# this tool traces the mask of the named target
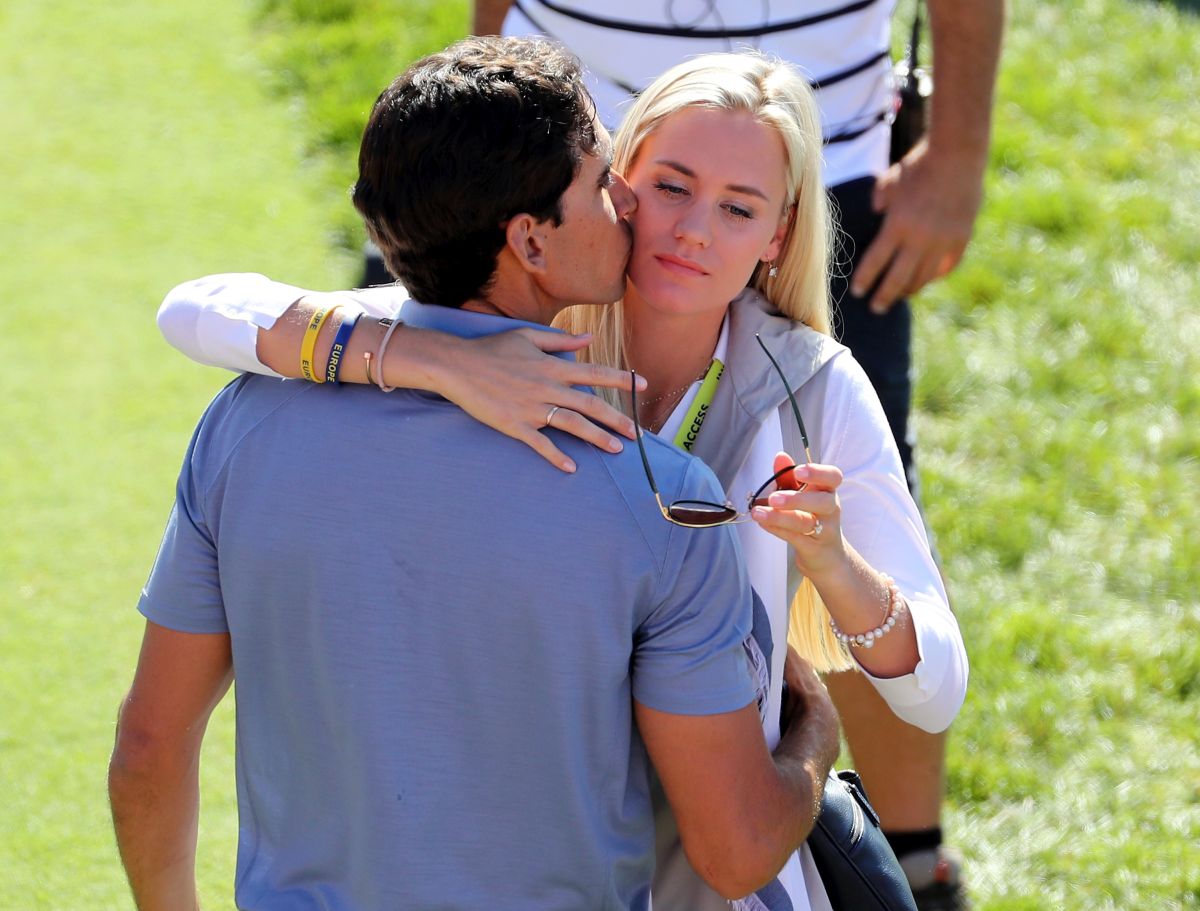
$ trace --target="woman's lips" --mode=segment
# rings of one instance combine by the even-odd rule
[[[696,264],[682,258],[670,255],[657,255],[653,257],[668,271],[682,276],[695,277],[709,274]]]

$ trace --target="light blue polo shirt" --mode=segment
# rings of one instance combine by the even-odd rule
[[[612,456],[553,430],[556,444],[579,464],[576,475],[562,474],[524,446],[479,424],[444,399],[427,394],[242,376],[217,395],[197,428],[180,474],[175,505],[138,609],[151,621],[178,631],[231,634],[236,678],[239,835],[235,898],[243,909],[607,909],[647,907],[653,860],[648,759],[633,724],[632,699],[668,713],[705,714],[737,710],[755,699],[742,644],[751,627],[752,596],[731,529],[687,530],[662,520],[634,446]],[[649,436],[645,440],[660,489],[667,498],[722,499],[720,487],[704,464]],[[407,303],[405,321],[473,336],[514,328],[521,322]]]

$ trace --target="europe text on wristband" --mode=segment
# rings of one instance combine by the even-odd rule
[[[339,327],[332,346],[326,368],[325,377],[326,382],[340,384],[339,377],[342,357],[349,339],[362,313],[358,312],[343,319]]]
[[[335,304],[329,307],[319,309],[313,313],[307,326],[301,347],[301,374],[304,379],[317,383],[325,383],[325,376],[314,369],[314,355],[318,335],[327,318],[336,310],[340,308],[341,304]]]

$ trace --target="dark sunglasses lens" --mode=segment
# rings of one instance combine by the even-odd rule
[[[709,527],[728,523],[738,516],[737,510],[729,506],[701,501],[676,501],[669,506],[668,512],[672,519],[680,524],[692,527]]]

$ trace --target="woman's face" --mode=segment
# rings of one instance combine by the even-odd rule
[[[777,257],[788,225],[785,205],[787,160],[783,142],[773,128],[759,122],[750,114],[692,106],[670,116],[643,143],[626,177],[637,198],[637,209],[629,219],[635,238],[627,276],[635,292],[651,309],[678,314],[721,310],[746,286],[757,263]]]

